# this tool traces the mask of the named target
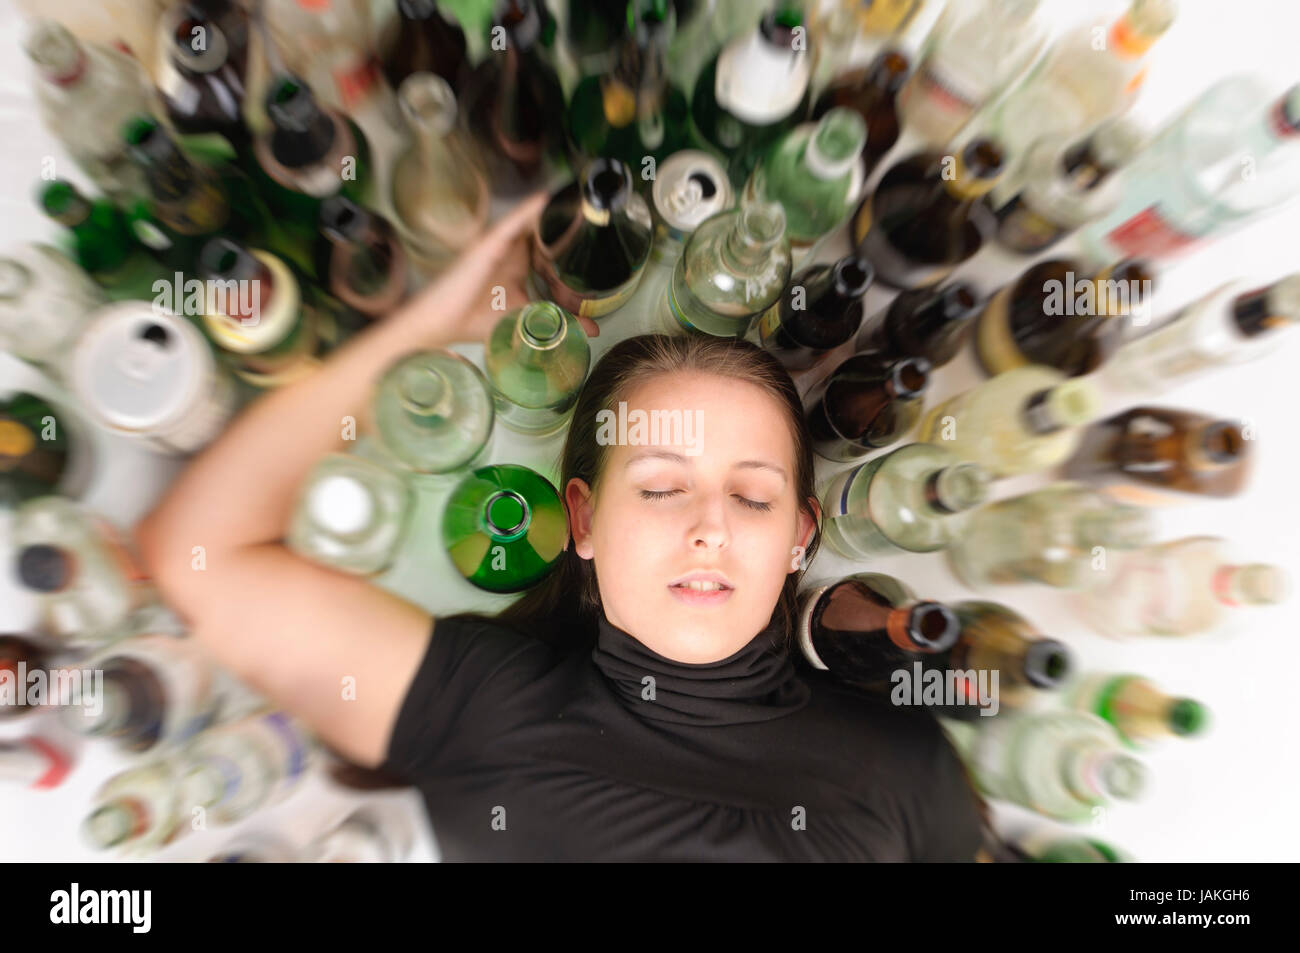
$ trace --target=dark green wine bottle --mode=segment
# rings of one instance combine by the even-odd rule
[[[537,583],[556,566],[568,538],[567,516],[556,489],[549,481],[529,468],[509,463],[478,468],[457,485],[448,501],[442,520],[442,542],[457,570],[472,584],[487,591],[502,593],[518,592]]]
[[[0,400],[0,503],[11,506],[39,496],[54,494],[67,468],[69,453],[68,433],[58,412],[44,398],[22,391]]]

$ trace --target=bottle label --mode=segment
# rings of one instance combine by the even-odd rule
[[[769,347],[780,326],[780,298],[763,315],[759,323],[758,328],[761,342],[764,347]]]
[[[868,493],[872,479],[884,460],[888,458],[888,454],[850,469],[836,477],[824,494],[823,501],[827,511],[824,518],[827,540],[835,550],[848,558],[863,558],[874,555],[895,554],[902,552],[863,511],[853,511],[850,506],[850,495],[855,484],[861,480]]]
[[[977,357],[987,372],[994,375],[1029,363],[1016,344],[1010,330],[1007,305],[1013,288],[1013,283],[1005,286],[991,299],[978,320],[975,338]]]
[[[1107,240],[1118,250],[1118,257],[1153,257],[1170,256],[1186,250],[1196,243],[1198,236],[1179,230],[1162,212],[1158,205],[1151,205],[1107,234]]]
[[[786,117],[798,106],[808,87],[810,72],[810,58],[807,53],[773,49],[755,32],[747,42],[728,45],[718,56],[714,94],[719,107],[751,125],[768,125]]]
[[[963,84],[951,73],[938,68],[938,63],[928,62],[921,67],[914,76],[914,86],[904,94],[910,99],[913,95],[924,100],[924,105],[916,104],[919,108],[931,108],[952,119],[963,120],[972,113],[980,98],[978,92],[963,88]]]
[[[363,102],[375,88],[379,75],[378,61],[368,57],[361,60],[350,63],[343,67],[332,71],[333,78],[343,107],[350,111]]]

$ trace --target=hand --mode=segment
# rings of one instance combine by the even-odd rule
[[[444,343],[483,343],[506,312],[522,307],[530,299],[525,286],[529,268],[529,245],[534,227],[547,199],[546,193],[535,193],[522,202],[506,216],[491,226],[479,239],[456,259],[446,272],[422,291],[403,308],[420,314],[432,333]],[[587,337],[597,337],[600,332],[594,319],[578,316]]]

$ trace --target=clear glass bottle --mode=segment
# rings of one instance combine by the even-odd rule
[[[320,232],[315,247],[316,273],[322,286],[341,303],[371,320],[379,320],[391,313],[406,297],[409,283],[409,268],[407,254],[393,226],[382,216],[342,196],[334,196],[321,204]]]
[[[1046,30],[1037,15],[1040,0],[981,0],[977,3],[946,7],[927,44],[926,52],[899,94],[899,111],[906,127],[917,134],[927,146],[938,147],[951,142],[981,108],[997,99],[1041,54],[1046,41]]]
[[[43,621],[49,632],[73,647],[94,646],[126,635],[135,613],[151,601],[153,594],[139,563],[123,538],[110,524],[63,497],[33,498],[14,512],[12,536],[18,582],[38,595]]]
[[[933,370],[952,361],[965,340],[982,298],[969,282],[954,281],[943,285],[902,292],[895,296],[887,310],[863,323],[855,343],[856,349],[881,351],[895,357],[919,357],[929,361]]]
[[[925,391],[931,381],[929,364],[919,357],[894,359],[877,352],[860,352],[841,362],[825,380],[812,389],[804,399],[805,413],[814,451],[825,459],[842,462],[859,459],[872,450],[891,445],[912,430],[921,414]]]
[[[778,301],[768,309],[758,323],[759,342],[789,370],[807,369],[858,333],[862,318],[862,298],[875,276],[870,264],[852,254],[832,263],[809,266],[794,276]]]
[[[132,853],[144,854],[165,846],[184,830],[189,817],[180,815],[180,795],[173,762],[166,758],[120,772],[109,778],[94,795],[91,809],[83,820],[80,829],[82,839],[91,849],[104,850],[119,848]]]
[[[348,113],[355,113],[383,90],[368,0],[288,0],[264,5],[266,24],[288,69],[305,80],[325,104]]]
[[[359,808],[351,813],[331,829],[314,840],[305,850],[314,862],[323,863],[335,862],[354,863],[400,863],[410,854],[413,840],[411,831],[401,820],[391,814],[384,815],[372,808]]]
[[[1065,477],[1104,484],[1120,484],[1115,492],[1123,492],[1123,487],[1142,488],[1133,495],[1145,497],[1149,488],[1154,499],[1173,501],[1179,492],[1218,497],[1239,495],[1248,480],[1254,462],[1253,444],[1241,422],[1170,408],[1138,406],[1092,425],[1084,432],[1077,452],[1064,464]]]
[[[489,336],[484,354],[486,375],[493,389],[496,417],[501,424],[517,432],[538,436],[553,434],[567,425],[590,366],[590,346],[581,326],[573,315],[548,302],[532,302],[507,314],[498,322]]]
[[[1108,214],[1116,207],[1122,194],[1123,176],[1119,173],[1144,145],[1145,130],[1126,115],[1105,122],[1089,135],[1072,143],[1044,140],[1035,145],[1026,159],[1024,188],[996,212],[999,224],[994,237],[1005,249],[1022,254],[1033,254],[1047,249],[1081,226]]]
[[[1095,418],[1099,410],[1099,396],[1089,379],[1068,377],[1053,368],[1030,365],[1003,373],[933,407],[920,424],[917,440],[947,447],[964,460],[981,464],[997,477],[1041,471],[1062,462],[1076,450],[1082,426]]]
[[[1300,85],[1294,85],[1279,96],[1253,75],[1234,75],[1216,83],[1159,132],[1145,151],[1130,164],[1122,181],[1122,197],[1112,212],[1079,232],[1082,247],[1099,262],[1135,255],[1158,259],[1174,256],[1263,213],[1278,209],[1295,194],[1300,183]]]
[[[1208,726],[1209,713],[1205,706],[1193,699],[1170,696],[1162,691],[1151,681],[1138,675],[1114,673],[1095,673],[1078,681],[1071,690],[1069,701],[1072,708],[1100,717],[1111,724],[1122,741],[1131,748],[1143,748],[1170,737],[1194,737],[1203,733]]]
[[[1111,726],[1095,716],[1079,712],[1052,711],[1044,712],[1012,712],[1003,717],[979,719],[977,723],[945,723],[946,728],[983,793],[1029,808],[1046,816],[1069,822],[1092,821],[1095,808],[1105,808],[1117,800],[1134,800],[1140,796],[1148,779],[1145,765],[1123,749]]]
[[[1105,584],[1107,565],[1119,558],[1118,551],[1141,547],[1153,537],[1153,521],[1148,509],[1118,502],[1079,483],[1056,483],[1048,487],[992,503],[975,512],[947,551],[952,569],[965,584],[978,590],[993,585],[1033,581],[1059,588],[1078,590]]]
[[[696,332],[718,336],[744,338],[756,318],[776,302],[788,282],[792,268],[783,208],[774,202],[741,202],[740,207],[715,215],[697,228],[676,264],[661,306],[661,320],[665,330]]]
[[[835,108],[826,113],[817,123],[806,123],[796,127],[774,144],[766,157],[758,162],[746,185],[746,200],[764,199],[781,203],[785,212],[787,234],[793,253],[810,256],[820,240],[845,220],[857,203],[865,180],[860,156],[867,134],[865,126],[856,112],[845,108]]]
[[[484,230],[490,210],[490,192],[480,156],[457,124],[458,106],[451,88],[441,77],[423,71],[410,75],[399,88],[398,101],[412,138],[411,147],[399,158],[393,169],[391,196],[397,224],[403,231],[417,266],[432,274],[446,265]]]
[[[1213,631],[1229,624],[1234,613],[1244,606],[1276,604],[1285,598],[1290,583],[1286,572],[1278,566],[1260,563],[1238,563],[1231,556],[1226,541],[1216,537],[1198,536],[1183,538],[1139,549],[1110,564],[1103,583],[1083,593],[1078,603],[1086,620],[1101,633],[1119,637],[1139,635],[1183,636]]]
[[[60,142],[89,179],[114,201],[125,202],[144,191],[143,177],[128,160],[121,132],[128,118],[154,112],[150,81],[138,63],[121,51],[79,41],[66,28],[51,19],[36,19],[23,45],[36,70],[36,97],[42,123]]]
[[[414,508],[414,497],[410,486],[397,474],[367,460],[342,454],[329,454],[315,465],[301,487],[286,539],[288,547],[307,558],[346,572],[362,575],[378,575],[391,566],[400,548]]]
[[[892,576],[876,573],[857,573],[828,585],[817,586],[801,594],[797,642],[809,665],[827,671],[841,681],[876,689],[888,686],[897,670],[909,671],[913,662],[952,647],[959,634],[959,623],[952,610],[937,602],[919,600],[909,586]]]
[[[960,463],[948,451],[930,444],[909,444],[836,475],[823,494],[823,531],[830,548],[849,559],[863,559],[906,552],[932,552],[946,548],[959,534],[970,510],[984,501],[988,492],[989,476],[980,466]]]
[[[645,199],[634,190],[630,168],[616,159],[598,158],[587,163],[576,179],[554,193],[541,215],[531,243],[530,290],[534,299],[548,299],[574,314],[597,319],[624,305],[636,289],[649,258],[654,229]]]
[[[1276,332],[1300,324],[1300,272],[1261,286],[1245,279],[1228,283],[1187,306],[1171,318],[1121,346],[1093,377],[1101,387],[1121,393],[1155,395],[1215,368],[1251,361],[1271,352],[1277,347]]]
[[[96,309],[106,300],[103,292],[80,267],[52,246],[40,244],[11,246],[0,259],[0,348],[49,370],[56,379],[64,376],[60,365]]]
[[[477,468],[455,487],[444,510],[441,529],[443,545],[451,561],[463,577],[478,588],[495,593],[517,593],[537,583],[554,569],[568,539],[568,517],[555,488],[548,480],[525,466],[502,464]]]
[[[377,439],[388,455],[407,468],[426,474],[444,474],[477,464],[486,454],[493,428],[495,412],[489,384],[476,366],[450,350],[419,351],[396,362],[382,377],[375,390],[373,409]]]
[[[981,120],[972,125],[989,127],[1006,148],[1010,162],[1006,173],[991,194],[992,204],[999,209],[1024,186],[1024,161],[1035,143],[1042,139],[1065,140],[1089,132],[1100,123],[1129,109],[1145,77],[1148,51],[1174,22],[1177,10],[1176,0],[1133,0],[1127,11],[1107,29],[1104,43],[1098,44],[1098,28],[1071,30],[1050,49],[1024,79],[995,106],[987,122]]]

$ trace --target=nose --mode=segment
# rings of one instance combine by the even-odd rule
[[[722,504],[715,500],[706,500],[699,508],[697,521],[691,530],[692,548],[707,550],[721,550],[729,544],[729,532],[726,523]]]

